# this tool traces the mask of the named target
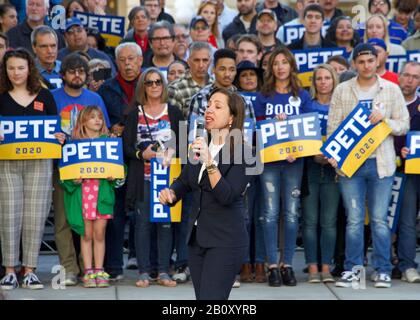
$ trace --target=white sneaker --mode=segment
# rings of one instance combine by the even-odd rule
[[[187,282],[190,278],[190,271],[188,266],[182,266],[184,267],[179,267],[174,275],[172,275],[172,279],[178,283],[183,283]]]
[[[420,276],[418,272],[415,268],[409,268],[402,273],[402,276],[401,280],[404,281],[411,283],[419,283],[420,281]]]
[[[232,287],[233,288],[240,288],[240,286],[241,284],[239,279],[235,279],[235,281]]]
[[[22,288],[28,288],[26,289],[37,290],[42,289],[45,287],[34,273],[30,272],[25,275],[22,282]]]
[[[353,281],[359,281],[359,276],[353,272],[351,271],[345,271],[344,273],[343,271],[341,278],[335,282],[335,286],[337,287],[341,287],[345,288],[353,286],[352,285]]]
[[[126,269],[133,270],[138,269],[137,258],[133,257],[129,259],[128,260],[127,264]]]
[[[376,278],[374,286],[376,288],[390,288],[391,286],[391,279],[389,275],[384,273],[379,273],[377,277]]]
[[[64,284],[66,286],[76,286],[78,281],[76,275],[72,273],[67,273],[65,277]]]

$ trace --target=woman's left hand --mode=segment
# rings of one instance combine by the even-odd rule
[[[65,134],[61,132],[56,132],[58,133],[54,133],[55,138],[58,140],[61,145],[64,144],[66,138]]]
[[[199,155],[199,159],[201,163],[205,163],[210,165],[212,161],[212,158],[207,144],[204,138],[202,137],[198,137],[192,144],[192,149],[195,154]]]
[[[294,163],[292,162],[296,161],[296,158],[290,155],[288,155],[286,159],[289,163]]]

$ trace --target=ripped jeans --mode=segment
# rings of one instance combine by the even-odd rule
[[[264,172],[260,175],[261,188],[263,195],[263,206],[264,208],[262,221],[267,258],[270,265],[278,263],[277,246],[278,248],[280,202],[281,196],[282,210],[285,216],[284,230],[285,244],[283,262],[291,266],[295,250],[297,234],[299,225],[299,220],[301,185],[303,166],[303,158],[299,158],[295,162],[291,163],[284,161],[264,164]]]
[[[391,244],[391,233],[388,224],[388,208],[391,196],[393,181],[393,176],[380,178],[377,173],[376,159],[367,159],[364,163],[354,174],[351,178],[339,176],[339,181],[340,189],[344,203],[347,218],[346,233],[345,263],[344,267],[346,271],[351,271],[354,266],[359,265],[363,265],[364,253],[364,227],[366,208],[366,198],[373,243],[372,262],[373,268],[380,273],[385,273],[390,275],[392,268],[390,260]]]

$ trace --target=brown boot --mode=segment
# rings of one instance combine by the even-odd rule
[[[255,281],[258,283],[263,283],[267,282],[267,280],[264,263],[257,263],[255,266]]]
[[[249,283],[254,281],[252,272],[252,268],[251,264],[247,263],[245,264],[243,264],[241,268],[240,279],[241,282]]]

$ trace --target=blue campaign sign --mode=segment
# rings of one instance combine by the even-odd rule
[[[350,178],[354,173],[383,141],[391,131],[388,125],[383,122],[372,125],[368,118],[371,112],[365,102],[359,103],[330,137],[321,148],[322,153],[329,158],[334,158],[338,164],[338,168],[342,170]]]
[[[406,144],[409,149],[409,153],[407,156],[405,163],[405,173],[412,174],[420,174],[420,131],[411,131],[407,133]]]
[[[405,174],[397,172],[394,177],[390,203],[388,209],[388,219],[389,227],[392,233],[396,233],[397,229],[400,212],[404,195],[404,190],[406,177]]]
[[[85,178],[105,178],[112,177],[115,179],[120,178],[124,178],[124,167],[122,143],[122,138],[98,138],[96,139],[88,139],[74,140],[70,143],[64,145],[62,151],[62,158],[59,163],[60,179],[63,180]]]
[[[246,118],[244,121],[244,133],[243,138],[244,136],[244,142],[249,144],[252,145],[253,141],[253,133],[255,132],[256,124],[254,120],[250,118]]]
[[[159,202],[159,193],[164,189],[169,187],[172,183],[181,173],[181,163],[179,158],[173,161],[169,167],[164,167],[158,159],[152,157],[150,164],[151,168],[150,185],[150,222],[180,222],[181,220],[182,201],[177,202],[176,206],[170,207]]]
[[[337,55],[343,56],[345,53],[345,48],[323,48],[321,49],[293,50],[293,54],[295,58],[299,71],[298,77],[301,81],[304,87],[311,87],[311,81],[314,69],[321,64],[326,63],[329,57]]]
[[[415,50],[411,51],[407,51],[407,61],[416,61],[420,63],[420,50]]]
[[[296,25],[287,26],[285,25],[283,26],[284,44],[288,45],[295,41],[301,39],[305,31],[305,26],[302,24],[298,24]],[[329,21],[328,23],[324,23],[324,24],[321,30],[323,36],[325,36],[328,29],[330,25]]]
[[[106,39],[106,43],[108,46],[115,47],[120,43],[124,36],[125,21],[125,17],[118,16],[104,15],[98,15],[90,13],[80,12],[75,12],[74,15],[81,20],[84,26],[90,28],[98,29],[102,36]]]
[[[394,55],[388,57],[386,63],[386,67],[385,65],[386,70],[396,73],[400,73],[399,72],[402,68],[402,67],[407,60],[407,55]]]
[[[61,146],[55,137],[54,133],[60,132],[60,116],[22,116],[20,117],[0,117],[0,135],[4,137],[4,140],[0,142],[0,160],[48,159],[57,159],[61,157]]]
[[[322,143],[318,113],[307,113],[305,114],[288,117],[287,120],[281,121],[274,119],[257,122],[257,134],[263,148],[260,152],[263,163],[285,160],[290,155],[296,158],[319,154]]]

